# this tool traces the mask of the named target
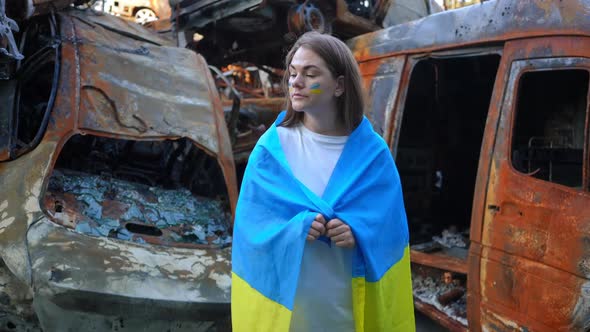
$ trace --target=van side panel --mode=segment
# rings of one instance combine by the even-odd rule
[[[589,272],[590,252],[590,194],[586,183],[580,188],[540,179],[537,171],[526,174],[515,169],[515,113],[526,111],[518,108],[523,76],[530,72],[561,72],[565,70],[590,71],[590,38],[578,37],[553,37],[507,42],[499,76],[503,81],[497,85],[488,121],[483,151],[490,151],[489,140],[494,140],[492,157],[488,174],[485,163],[481,160],[477,194],[481,200],[484,179],[487,175],[486,201],[474,209],[472,228],[472,241],[477,241],[478,215],[483,210],[481,247],[477,244],[471,254],[470,270],[479,269],[479,280],[472,278],[475,274],[470,274],[470,291],[477,290],[479,281],[479,292],[471,293],[470,308],[470,330],[475,331],[584,331],[590,328]],[[583,145],[587,151],[589,137],[586,129]],[[589,162],[585,153],[583,163],[586,175]],[[502,105],[498,103],[498,89],[502,90]],[[477,256],[481,250],[481,258],[478,268]],[[509,78],[502,72],[509,68]],[[587,97],[584,112],[588,115]],[[575,85],[567,88],[573,90]]]

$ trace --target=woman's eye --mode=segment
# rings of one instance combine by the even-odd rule
[[[316,75],[306,75],[307,77],[312,78],[316,77]]]

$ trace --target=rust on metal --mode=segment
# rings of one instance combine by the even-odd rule
[[[26,99],[26,84],[20,104],[23,111],[49,115],[46,126],[35,121],[21,123],[16,154],[0,164],[0,184],[5,194],[0,199],[0,322],[36,331],[40,328],[57,331],[91,329],[97,317],[114,329],[123,324],[131,329],[145,326],[145,319],[153,319],[152,331],[160,331],[174,327],[189,331],[205,330],[204,320],[223,323],[229,315],[230,285],[231,222],[237,198],[237,183],[232,150],[219,96],[205,59],[190,50],[172,47],[170,42],[142,28],[108,15],[99,15],[89,11],[68,10],[57,14],[55,21],[41,17],[38,21],[45,28],[28,33],[25,50],[45,46],[34,44],[36,35],[53,31],[56,53],[48,52],[41,68],[23,62],[23,68],[32,72],[43,85],[33,94],[51,99],[49,113],[43,113],[46,100]],[[134,306],[143,308],[119,317],[110,310],[114,306]],[[83,307],[91,297],[94,308]],[[179,313],[172,321],[166,312]],[[22,292],[11,289],[21,284]],[[56,78],[57,84],[52,88],[52,77]],[[50,75],[55,67],[59,75]]]
[[[411,260],[416,263],[437,268],[451,271],[459,273],[467,274],[467,265],[466,261],[459,258],[454,257],[445,255],[437,254],[428,254],[415,250],[411,250]]]
[[[373,58],[389,56],[396,54],[423,53],[439,49],[498,42],[524,37],[540,37],[563,34],[585,36],[590,26],[590,22],[587,18],[590,14],[587,1],[545,1],[539,0],[523,2],[516,2],[505,0],[497,0],[442,13],[424,18],[416,21],[391,27],[353,38],[348,42],[359,61],[365,61]]]
[[[358,36],[348,42],[359,64],[368,96],[366,112],[374,127],[389,144],[400,172],[410,223],[412,269],[420,285],[414,285],[415,307],[453,331],[583,331],[590,329],[590,210],[590,141],[587,91],[582,91],[579,106],[584,117],[571,122],[553,120],[542,129],[549,131],[575,132],[580,142],[574,159],[570,163],[576,165],[580,181],[571,187],[534,173],[535,168],[528,166],[531,172],[520,172],[513,163],[521,157],[513,152],[518,108],[520,78],[529,72],[589,71],[590,5],[589,1],[489,1]],[[449,243],[436,243],[437,235],[451,224],[469,228],[467,247]],[[445,196],[445,189],[467,177],[467,162],[471,162],[473,180],[468,198],[458,206],[458,195]],[[450,272],[464,277],[466,294],[460,296],[461,290],[446,290],[438,281]],[[466,300],[465,322],[447,312],[450,307]],[[461,161],[457,166],[463,174],[456,174],[444,170],[445,162],[454,158]],[[482,143],[460,140],[462,133],[477,131]],[[442,130],[443,134],[434,138],[430,146],[419,147],[421,138]],[[459,141],[455,148],[435,153],[449,137]],[[427,285],[439,291],[436,301],[423,302],[431,297]],[[467,119],[478,110],[484,119],[477,123]],[[477,83],[484,76],[489,78],[484,85],[470,86],[470,80]],[[483,89],[488,89],[487,99],[476,100]],[[406,120],[419,136],[408,135]],[[556,94],[566,89],[559,86],[545,94]],[[454,218],[457,210],[463,210],[467,218]],[[425,210],[434,212],[430,216],[412,215]],[[413,118],[409,112],[432,111]],[[461,87],[454,86],[453,79],[465,81]],[[471,61],[478,63],[477,69],[468,66]],[[568,94],[580,90],[571,85]],[[468,126],[461,130],[454,129],[461,124]],[[412,193],[419,193],[423,199],[416,198]]]

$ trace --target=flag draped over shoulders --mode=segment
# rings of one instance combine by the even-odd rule
[[[234,331],[288,331],[307,233],[315,216],[320,213],[328,219],[339,218],[350,226],[356,240],[351,275],[353,308],[356,331],[415,331],[410,270],[408,230],[399,176],[387,145],[374,131],[366,117],[349,137],[322,197],[318,197],[294,177],[286,160],[275,126],[284,118],[284,111],[262,137],[252,152],[244,175],[236,212],[232,258],[232,323]],[[322,290],[318,288],[317,297],[322,296]]]

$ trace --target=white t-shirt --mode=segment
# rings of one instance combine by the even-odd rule
[[[317,240],[312,242],[306,242],[296,294],[290,329],[291,332],[321,332],[325,331],[354,332],[351,280],[352,272],[352,250],[338,247]],[[318,196],[322,197],[324,191],[347,140],[348,136],[330,136],[318,134],[301,125],[289,128],[277,127],[278,135],[288,163],[295,177]]]

